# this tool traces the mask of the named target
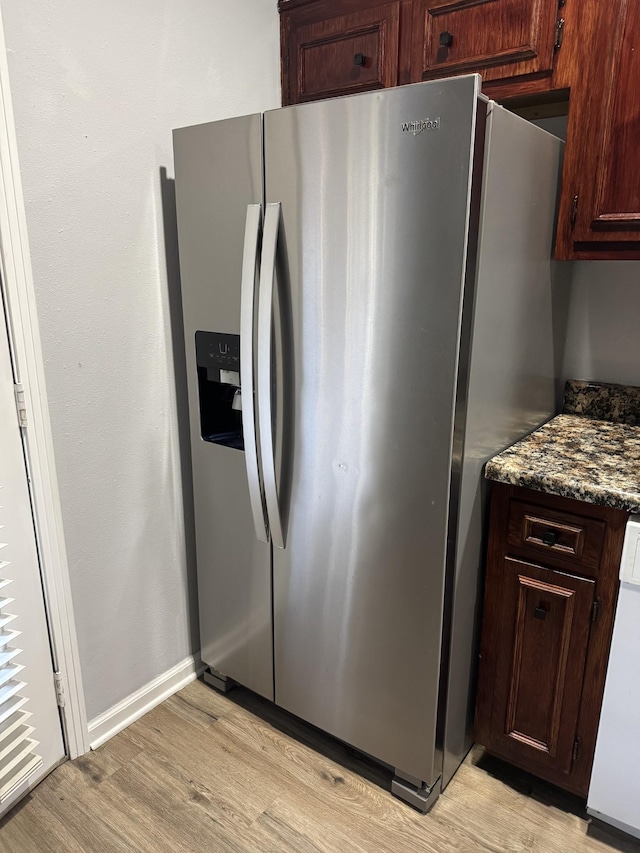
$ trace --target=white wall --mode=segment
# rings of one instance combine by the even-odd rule
[[[558,325],[564,326],[566,309],[566,328],[562,369],[562,379],[582,379],[640,386],[640,262],[626,261],[571,262],[557,264],[562,281],[559,285],[568,287],[568,302],[558,301],[563,309]],[[533,122],[565,140],[567,117],[562,117],[537,120]]]
[[[11,80],[59,480],[89,719],[94,717],[198,649],[189,497],[186,528],[183,509],[183,477],[189,490],[189,466],[181,471],[180,444],[185,442],[176,417],[175,369],[180,377],[182,366],[171,181],[160,181],[160,167],[172,174],[171,128],[271,108],[279,104],[279,38],[276,0],[82,0],[2,0]]]
[[[640,386],[640,261],[595,261],[574,263],[573,268],[563,372],[565,378],[576,378]]]

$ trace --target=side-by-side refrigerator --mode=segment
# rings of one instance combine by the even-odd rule
[[[196,519],[201,655],[219,686],[232,679],[394,769],[393,792],[425,811],[449,780],[470,746],[483,531],[484,461],[544,421],[555,412],[551,263],[556,191],[563,143],[480,96],[480,78],[474,75],[311,103],[174,131],[177,205]]]

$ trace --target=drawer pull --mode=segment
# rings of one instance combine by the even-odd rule
[[[542,605],[537,607],[534,611],[534,616],[536,619],[545,620],[547,613],[547,609]]]
[[[364,66],[366,63],[366,58],[365,54],[359,52],[354,55],[354,65],[359,66]]]
[[[597,573],[600,569],[600,562],[607,524],[602,518],[575,515],[567,511],[559,511],[551,507],[526,503],[513,498],[509,506],[507,537],[508,548],[516,554],[535,560],[541,559],[555,563],[559,561],[566,566],[580,566],[582,572],[589,574]]]
[[[439,45],[446,47],[451,47],[453,43],[453,35],[448,31],[444,31],[440,33],[439,40]]]

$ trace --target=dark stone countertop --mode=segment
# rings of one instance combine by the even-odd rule
[[[486,464],[485,475],[488,479],[636,513],[640,511],[640,424],[640,401],[640,389],[583,382],[568,382],[565,394],[564,412],[495,457]]]
[[[564,392],[563,409],[563,414],[573,414],[609,422],[640,426],[640,388],[636,387],[601,383],[596,383],[577,380],[571,380],[566,383]]]

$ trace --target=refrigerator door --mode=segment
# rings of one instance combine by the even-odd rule
[[[176,189],[194,489],[201,653],[203,662],[268,698],[273,700],[273,680],[270,547],[266,539],[255,444],[247,407],[253,406],[253,389],[246,386],[252,364],[246,365],[254,348],[254,329],[239,338],[241,331],[255,325],[250,286],[255,283],[256,258],[259,248],[260,210],[255,207],[263,202],[261,115],[256,115],[180,129],[174,132]],[[240,404],[242,408],[242,434],[229,438],[215,421],[216,407],[226,405],[221,424],[232,423],[240,433]],[[227,347],[231,358],[240,357],[239,368],[225,362]],[[218,354],[222,356],[224,372],[216,368]],[[211,357],[211,368],[203,364]],[[241,395],[234,390],[241,384]]]
[[[265,162],[266,202],[281,203],[274,339],[275,444],[285,549],[274,548],[275,701],[286,709],[416,779],[432,784],[441,772],[442,756],[435,743],[453,435],[464,284],[470,234],[469,219],[479,78],[475,76],[427,83],[265,113]]]
[[[554,289],[554,265],[550,256],[555,228],[556,197],[564,143],[496,104],[491,104],[487,120],[472,342],[467,384],[466,423],[461,457],[460,492],[455,555],[455,571],[449,578],[451,631],[448,651],[447,702],[444,724],[444,760],[443,785],[447,784],[473,743],[472,727],[475,699],[475,674],[479,651],[477,641],[482,602],[483,533],[488,527],[488,484],[481,475],[487,460],[552,417],[556,410],[553,325]]]

